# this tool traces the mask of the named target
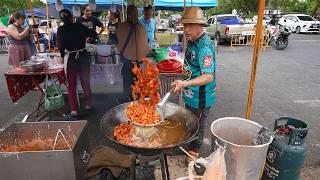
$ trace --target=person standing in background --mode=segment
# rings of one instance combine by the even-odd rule
[[[69,104],[70,104],[71,112],[69,116],[70,120],[76,120],[79,116],[78,111],[78,107],[76,93],[77,81],[77,77],[80,76],[81,85],[84,91],[85,97],[85,110],[91,110],[91,99],[90,74],[90,59],[88,53],[85,48],[86,40],[89,35],[89,31],[86,27],[81,24],[75,23],[73,21],[73,17],[70,11],[64,9],[59,12],[61,20],[64,24],[58,28],[58,46],[60,50],[61,57],[64,58],[65,64],[67,65],[66,69],[66,73],[68,82]]]
[[[122,72],[123,80],[123,87],[124,91],[123,96],[131,98],[131,86],[134,82],[134,75],[132,71],[134,67],[133,62],[139,63],[142,59],[140,58],[146,57],[149,51],[149,47],[147,41],[147,34],[144,26],[139,23],[137,7],[133,5],[129,5],[127,9],[127,21],[120,24],[117,32],[116,33],[118,40],[118,47],[120,51],[120,59],[123,64]]]
[[[29,45],[30,39],[30,28],[23,28],[24,22],[25,24],[25,19],[24,14],[17,12],[15,13],[14,13],[9,23],[10,24],[8,27],[7,32],[10,43],[9,47],[8,48],[8,53],[9,59],[8,64],[13,66],[14,68],[19,66],[22,61],[30,59],[32,55],[31,50]]]
[[[114,12],[111,11],[111,13],[109,19],[108,27],[109,35],[107,44],[110,45],[117,44],[118,42],[118,40],[116,34],[118,27],[121,22],[120,17],[120,12],[117,10]]]
[[[148,37],[148,43],[150,48],[152,48],[153,47],[156,40],[157,40],[156,35],[156,23],[155,19],[152,18],[152,12],[153,14],[152,6],[148,5],[149,6],[144,7],[143,14],[144,12],[144,16],[140,18],[139,22],[144,26],[145,26]]]
[[[88,43],[96,44],[97,41],[99,36],[105,29],[105,28],[103,24],[97,17],[93,16],[92,15],[92,11],[89,6],[85,6],[83,10],[83,16],[82,16],[77,19],[77,23],[83,24],[85,26],[89,29],[90,33],[90,35],[88,39],[87,40]],[[96,32],[96,28],[97,26],[101,28],[100,29],[99,33]]]

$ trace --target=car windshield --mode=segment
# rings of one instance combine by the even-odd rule
[[[238,20],[237,16],[221,16],[223,17],[218,17],[218,22],[227,21],[238,21]]]
[[[296,16],[302,21],[314,21],[314,19],[310,16]]]

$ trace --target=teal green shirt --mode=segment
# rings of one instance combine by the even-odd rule
[[[215,104],[216,100],[216,91],[215,60],[215,54],[213,46],[211,40],[208,35],[204,33],[197,41],[193,42],[188,42],[187,50],[185,56],[185,58],[182,75],[184,80],[191,80],[196,78],[200,76],[205,73],[211,74],[215,77],[213,81],[203,86],[198,86],[186,87],[183,92],[183,97],[186,104],[192,107],[197,109],[210,108]]]

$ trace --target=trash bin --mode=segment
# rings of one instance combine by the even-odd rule
[[[260,145],[254,145],[253,143],[257,136],[262,126],[255,122],[240,118],[232,117],[226,117],[214,121],[211,125],[211,131],[213,135],[213,140],[217,143],[226,148],[225,158],[227,171],[227,180],[258,180],[262,172],[268,148],[273,139],[271,135],[266,138],[266,142],[264,142]]]

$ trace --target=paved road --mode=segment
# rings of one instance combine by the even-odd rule
[[[293,34],[290,38],[287,49],[280,51],[268,48],[261,50],[260,60],[258,66],[258,72],[256,82],[256,87],[253,106],[252,120],[268,127],[272,128],[276,118],[283,116],[294,117],[303,120],[308,123],[310,128],[308,136],[309,154],[307,164],[310,165],[320,162],[320,125],[319,121],[320,113],[320,57],[320,35],[297,35]],[[216,106],[210,111],[209,118],[210,122],[218,118],[231,116],[240,117],[244,117],[245,115],[251,64],[252,58],[252,47],[237,47],[233,48],[221,46],[217,55],[217,78],[218,82],[217,91],[218,97]],[[21,120],[25,114],[31,111],[36,105],[36,92],[32,92],[28,94],[16,103],[12,104],[8,94],[4,76],[0,75],[0,127],[6,127],[10,122]],[[99,132],[99,121],[105,111],[115,105],[116,103],[113,97],[109,95],[95,94],[94,97],[95,114],[85,118],[89,120],[90,143],[93,148],[98,144],[103,143],[103,137]],[[6,55],[0,55],[0,73],[2,74],[9,69]],[[209,138],[209,130],[207,134]]]
[[[273,49],[262,49],[258,66],[256,85],[253,107],[252,120],[253,120],[272,129],[275,118],[283,116],[293,117],[303,120],[308,124],[310,128],[308,136],[308,141],[310,150],[309,159],[308,163],[313,163],[320,160],[320,143],[319,139],[320,135],[320,126],[319,122],[320,112],[319,110],[320,106],[320,69],[320,60],[319,56],[320,40],[320,35],[307,35],[309,34],[299,35],[293,34],[290,38],[289,45],[285,50],[281,51]],[[217,58],[218,65],[217,69],[218,85],[218,100],[217,105],[212,112],[212,118],[215,119],[220,117],[233,116],[245,117],[245,115],[251,64],[252,58],[252,48],[241,47],[229,48],[221,48]]]

